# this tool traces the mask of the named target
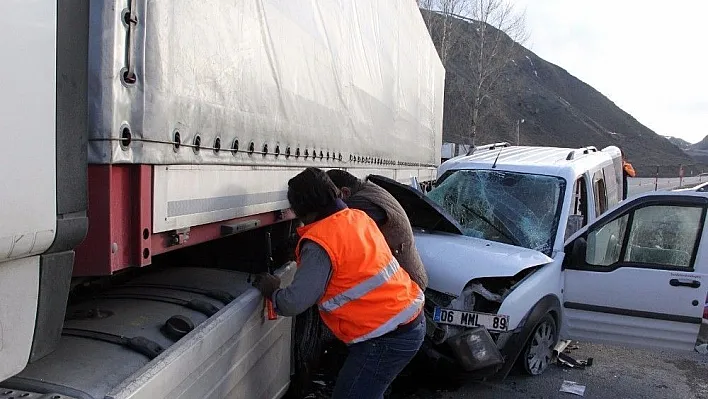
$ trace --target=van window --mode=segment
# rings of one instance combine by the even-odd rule
[[[607,201],[607,205],[608,209],[613,207],[620,201],[621,193],[621,181],[617,181],[615,170],[613,165],[608,165],[603,168],[604,178],[605,176],[605,182]]]
[[[605,178],[608,180],[614,180],[618,189],[618,201],[622,200],[624,193],[623,180],[623,171],[622,160],[621,156],[616,156],[618,157],[613,158],[613,162],[609,169],[605,167]],[[610,195],[608,192],[608,196]]]
[[[577,231],[586,225],[588,220],[587,195],[586,183],[585,179],[581,177],[575,181],[573,191],[572,190],[573,195],[571,201],[571,207],[566,227],[565,238],[566,240]]]
[[[593,187],[595,203],[595,216],[598,217],[602,214],[608,209],[607,198],[607,194],[604,176],[603,171],[599,170],[593,174]]]
[[[587,246],[586,261],[589,265],[598,266],[610,266],[616,264],[620,259],[622,243],[629,217],[626,214],[621,217],[614,220],[595,230],[589,232],[587,238]]]
[[[565,197],[566,181],[558,177],[505,171],[487,170],[455,170],[443,176],[440,184],[427,194],[428,198],[437,203],[459,222],[466,236],[504,243],[536,250],[551,255]]]
[[[698,207],[662,206],[649,206],[635,211],[624,259],[627,262],[657,264],[692,269],[692,260],[700,235],[703,209]]]
[[[693,271],[697,247],[700,242],[705,211],[703,207],[695,206],[665,205],[652,205],[633,210],[595,230],[588,231],[586,261],[589,265],[613,268],[618,264],[626,264],[632,267],[643,267],[675,269]]]

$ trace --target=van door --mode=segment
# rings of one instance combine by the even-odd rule
[[[708,247],[701,241],[704,231],[708,198],[695,196],[663,195],[652,195],[638,198],[621,206],[588,226],[586,230],[566,246],[566,257],[564,262],[563,325],[565,335],[574,339],[640,346],[679,349],[692,349],[695,345],[702,319],[703,306],[708,290]]]

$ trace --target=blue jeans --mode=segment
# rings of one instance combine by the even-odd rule
[[[422,344],[425,333],[425,318],[423,317],[414,327],[404,332],[394,332],[384,336],[351,345],[348,348],[349,353],[337,378],[332,399],[381,399],[386,390],[396,377],[413,358]]]

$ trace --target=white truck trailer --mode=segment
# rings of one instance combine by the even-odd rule
[[[0,66],[0,126],[3,139],[0,156],[0,397],[102,398],[274,398],[286,393],[292,372],[292,319],[267,320],[261,295],[249,285],[249,274],[271,269],[287,278],[295,272],[288,260],[293,218],[285,196],[287,180],[306,167],[344,168],[362,176],[375,173],[404,182],[433,180],[440,159],[444,71],[414,0],[242,0],[37,0],[8,2],[0,15],[3,62]]]

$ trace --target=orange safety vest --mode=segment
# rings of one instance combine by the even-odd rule
[[[321,317],[336,337],[348,345],[381,336],[416,318],[421,311],[424,301],[423,292],[410,278],[393,256],[382,234],[373,221],[364,212],[353,209],[344,209],[326,218],[297,229],[301,238],[296,250],[297,263],[300,264],[300,248],[303,239],[311,240],[319,245],[328,253],[332,266],[332,274],[325,291],[318,304]]]

